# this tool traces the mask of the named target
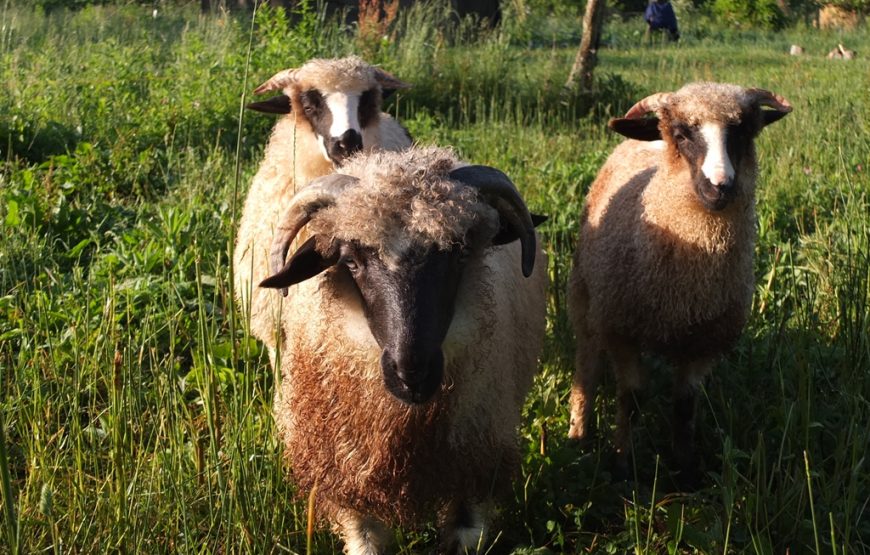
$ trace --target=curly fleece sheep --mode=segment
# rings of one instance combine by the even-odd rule
[[[276,266],[280,268],[292,238],[305,226],[311,236],[263,286],[295,289],[281,317],[288,338],[282,350],[281,382],[275,393],[275,416],[295,482],[304,492],[316,487],[318,510],[329,518],[345,541],[350,554],[380,553],[388,544],[390,525],[417,526],[434,517],[443,529],[442,544],[447,551],[476,547],[482,538],[491,497],[507,487],[519,461],[516,436],[523,401],[531,385],[543,339],[545,319],[546,257],[538,247],[532,220],[518,192],[504,174],[489,167],[460,165],[449,150],[431,148],[359,156],[335,174],[316,180],[291,201],[275,245]]]
[[[746,320],[754,287],[755,195],[757,168],[754,139],[761,130],[792,111],[787,101],[768,91],[714,83],[695,83],[672,93],[657,93],[637,103],[623,118],[611,120],[610,127],[631,139],[617,146],[592,184],[581,217],[581,229],[569,286],[569,307],[577,341],[576,369],[571,392],[570,438],[583,438],[587,431],[598,376],[606,354],[616,374],[618,391],[616,449],[624,466],[630,443],[630,418],[634,408],[633,392],[642,385],[641,350],[663,354],[677,365],[674,387],[673,448],[678,466],[690,472],[694,462],[693,439],[696,388],[720,354],[727,351],[738,338]],[[652,111],[656,117],[642,117]]]
[[[250,312],[251,332],[268,346],[273,357],[276,344],[276,327],[280,306],[278,293],[256,288],[256,284],[269,275],[268,253],[281,210],[299,189],[315,178],[331,173],[356,151],[378,149],[399,150],[410,146],[411,140],[406,130],[388,115],[380,111],[382,97],[408,86],[380,69],[372,67],[356,56],[339,59],[313,59],[299,68],[279,72],[255,90],[256,94],[279,90],[283,93],[265,101],[252,103],[247,107],[263,112],[287,114],[276,123],[265,152],[265,157],[251,185],[240,221],[234,256],[234,289],[243,312]]]

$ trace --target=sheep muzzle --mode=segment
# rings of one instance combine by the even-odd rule
[[[440,348],[429,353],[422,353],[418,351],[406,351],[394,354],[393,350],[388,348],[383,350],[380,362],[385,386],[390,393],[398,399],[408,404],[414,405],[426,403],[433,397],[440,387],[444,371],[444,357]]]
[[[327,143],[327,149],[329,157],[335,164],[339,165],[350,156],[362,150],[363,146],[363,139],[361,134],[357,130],[349,129],[339,136],[330,138]]]

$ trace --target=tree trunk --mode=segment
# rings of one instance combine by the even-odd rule
[[[569,76],[565,84],[565,88],[573,92],[592,92],[593,72],[597,62],[597,52],[600,42],[601,31],[606,0],[588,0],[583,20],[583,32],[579,48]]]

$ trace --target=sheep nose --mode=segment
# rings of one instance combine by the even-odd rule
[[[723,170],[712,173],[709,179],[712,185],[713,185],[719,190],[724,192],[731,188],[733,185],[734,180],[732,176],[730,176]]]
[[[721,194],[727,194],[731,192],[734,187],[734,179],[731,177],[723,176],[722,179],[717,182],[713,182],[713,184],[719,192]]]
[[[357,130],[349,129],[338,137],[333,137],[330,141],[329,155],[336,163],[341,161],[362,149],[362,136]]]
[[[386,386],[391,393],[403,401],[415,404],[422,403],[432,397],[439,387],[443,373],[443,356],[440,349],[428,355],[420,352],[401,352],[395,354],[389,349],[384,349],[381,358],[381,366]]]
[[[403,384],[411,388],[425,380],[428,374],[429,364],[428,357],[416,352],[402,353],[395,357],[391,361],[397,377]]]

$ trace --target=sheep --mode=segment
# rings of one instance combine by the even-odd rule
[[[641,387],[644,375],[639,358],[641,351],[658,352],[676,365],[673,394],[672,447],[678,475],[692,481],[696,460],[694,441],[696,390],[717,359],[736,342],[747,319],[754,287],[753,260],[755,237],[755,188],[758,168],[753,140],[764,127],[784,117],[792,108],[785,99],[769,91],[715,83],[692,83],[673,93],[656,93],[635,104],[623,118],[610,120],[609,127],[630,139],[617,146],[599,172],[588,193],[581,216],[581,227],[569,283],[569,313],[577,340],[575,372],[571,389],[569,438],[586,438],[598,379],[607,355],[617,378],[616,447],[618,470],[627,471],[634,392]],[[652,111],[656,117],[642,117]]]
[[[388,115],[380,111],[382,98],[407,85],[380,69],[371,66],[354,56],[340,59],[312,59],[299,68],[281,71],[258,87],[255,94],[279,90],[283,93],[268,100],[249,104],[248,108],[262,112],[284,114],[275,126],[265,151],[265,156],[251,184],[240,221],[234,253],[234,288],[242,313],[250,316],[250,332],[265,343],[274,364],[278,335],[276,326],[280,310],[279,295],[253,286],[269,275],[268,252],[282,206],[303,186],[313,179],[331,173],[356,151],[377,149],[400,150],[411,145],[411,138],[405,129]]]
[[[389,546],[389,526],[418,526],[435,517],[442,529],[441,544],[446,551],[476,548],[484,536],[492,499],[507,487],[519,461],[516,436],[522,406],[536,370],[545,328],[546,255],[538,248],[532,220],[516,188],[502,172],[485,166],[462,166],[450,150],[432,147],[359,155],[334,174],[315,180],[291,200],[272,251],[275,274],[260,284],[267,288],[295,287],[281,318],[287,338],[281,350],[280,382],[274,396],[274,415],[294,481],[303,493],[316,489],[318,514],[325,515],[344,540],[347,554],[379,553]],[[283,264],[290,244],[304,226],[310,238]]]

